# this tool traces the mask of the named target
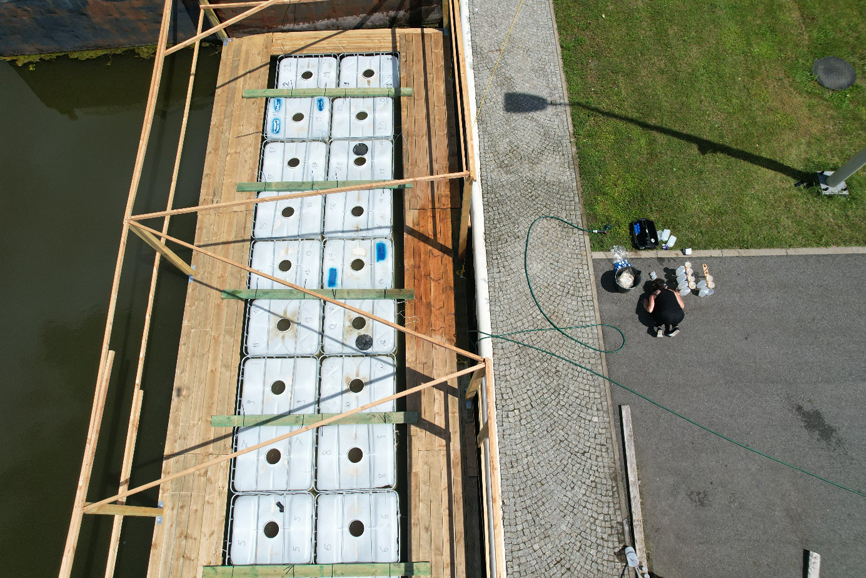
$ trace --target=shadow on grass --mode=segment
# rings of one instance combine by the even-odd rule
[[[642,120],[609,111],[577,101],[573,101],[567,104],[573,107],[580,108],[599,115],[629,123],[639,127],[684,141],[695,145],[699,153],[703,155],[714,153],[723,154],[731,157],[783,175],[799,182],[812,180],[812,173],[791,167],[772,159],[676,130],[642,121]],[[567,103],[549,102],[546,98],[528,93],[509,92],[504,95],[504,108],[506,112],[515,113],[528,113],[543,110],[549,106],[562,106]]]

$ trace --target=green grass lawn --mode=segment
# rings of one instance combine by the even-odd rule
[[[577,148],[587,222],[593,226],[612,223],[611,235],[592,239],[596,251],[617,243],[629,246],[627,224],[639,217],[653,218],[659,228],[670,228],[678,238],[677,248],[758,248],[866,245],[866,167],[848,180],[851,197],[823,197],[816,189],[794,188],[793,183],[820,169],[835,170],[866,145],[866,2],[843,0],[727,0],[696,2],[688,0],[628,0],[621,2],[554,0]],[[858,82],[849,90],[833,92],[819,86],[811,72],[814,60],[837,55],[855,66]]]

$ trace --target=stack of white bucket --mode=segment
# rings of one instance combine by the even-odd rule
[[[395,425],[329,425],[240,456],[234,462],[232,476],[233,497],[228,560],[231,565],[384,562],[399,561],[399,514],[396,481]],[[237,414],[252,415],[340,413],[396,393],[396,330],[337,306],[314,299],[280,300],[257,299],[249,303]],[[393,288],[392,191],[376,189],[256,204],[250,266],[305,288],[382,289]],[[390,98],[272,98],[267,101],[260,181],[388,180],[393,178],[394,99]],[[398,59],[391,54],[285,57],[278,62],[277,88],[388,87],[399,85]],[[235,447],[240,450],[299,428],[295,426],[264,426],[236,430]],[[394,300],[351,300],[349,305],[394,322],[397,316]],[[262,289],[286,288],[260,276],[250,275],[249,288]],[[395,411],[393,400],[366,411]],[[259,197],[279,196],[285,192],[261,192]]]

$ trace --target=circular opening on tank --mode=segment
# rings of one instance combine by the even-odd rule
[[[295,122],[301,122],[304,118],[304,114],[300,112],[293,114],[292,120]]]
[[[352,536],[356,537],[360,537],[364,532],[364,524],[358,520],[354,520],[349,525],[349,531]]]
[[[348,453],[348,458],[351,463],[358,463],[363,457],[363,451],[359,448],[355,447],[350,449]]]
[[[369,150],[369,148],[366,144],[362,143],[357,143],[352,149],[354,154],[359,156],[367,154]]]
[[[366,321],[363,317],[359,316],[355,317],[352,321],[352,327],[357,330],[359,330],[363,329],[366,325]]]
[[[365,165],[367,161],[368,160],[364,157],[360,157],[360,156],[354,160],[354,164],[359,167]]]
[[[271,521],[266,524],[264,528],[264,533],[267,538],[275,538],[279,533],[279,525],[275,522]]]
[[[292,168],[298,167],[301,161],[297,158],[293,158],[288,161],[287,165]]]
[[[281,452],[277,449],[272,449],[267,452],[266,457],[266,461],[270,464],[277,464],[280,460],[281,456]]]
[[[295,213],[295,209],[291,207],[285,207],[282,211],[282,213],[281,213],[283,217],[291,217]]]
[[[364,208],[360,206],[356,206],[351,209],[351,214],[356,217],[358,217],[362,216],[364,212]]]
[[[357,336],[355,345],[358,350],[365,351],[371,349],[373,345],[373,339],[371,335],[365,334]]]
[[[284,272],[288,271],[292,268],[292,264],[291,261],[287,260],[282,260],[279,264],[278,266],[279,270]]]
[[[363,77],[367,78],[371,78],[375,75],[375,71],[371,69],[367,69],[362,73]]]
[[[352,261],[351,265],[351,269],[355,271],[359,271],[363,269],[365,265],[364,261],[361,259],[356,259]]]
[[[365,111],[361,111],[356,114],[356,119],[360,121],[365,121],[368,117],[368,113]]]
[[[286,388],[286,384],[281,380],[277,380],[271,385],[271,390],[274,395],[279,395],[284,392]]]
[[[364,389],[365,385],[364,381],[360,379],[353,379],[349,384],[349,388],[351,392],[355,393],[359,393]]]
[[[277,329],[280,331],[286,331],[290,329],[292,325],[291,321],[287,319],[283,318],[277,322]]]
[[[302,79],[307,80],[311,79],[313,77],[313,73],[311,71],[307,70],[302,73],[301,76]]]

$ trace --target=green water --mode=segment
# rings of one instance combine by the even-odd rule
[[[3,457],[0,461],[0,554],[6,576],[53,576],[59,569],[86,435],[121,226],[140,132],[153,61],[123,55],[84,61],[62,59],[38,64],[33,71],[0,61],[0,267],[4,282],[0,347],[1,388],[5,411],[0,423]],[[117,353],[88,501],[116,494],[154,252],[131,235],[126,255],[111,346]],[[132,479],[133,486],[159,477],[187,279],[167,265],[162,266],[143,382],[144,408]],[[169,57],[135,212],[160,210],[165,208],[188,78],[191,50]],[[219,57],[217,48],[204,47],[200,60],[175,206],[197,205]],[[112,521],[110,517],[88,515],[81,530],[74,576],[103,576]],[[116,576],[145,576],[153,523],[151,518],[125,519]],[[170,234],[192,240],[196,220],[189,216],[176,218]],[[156,491],[129,500],[132,505],[155,505]]]

